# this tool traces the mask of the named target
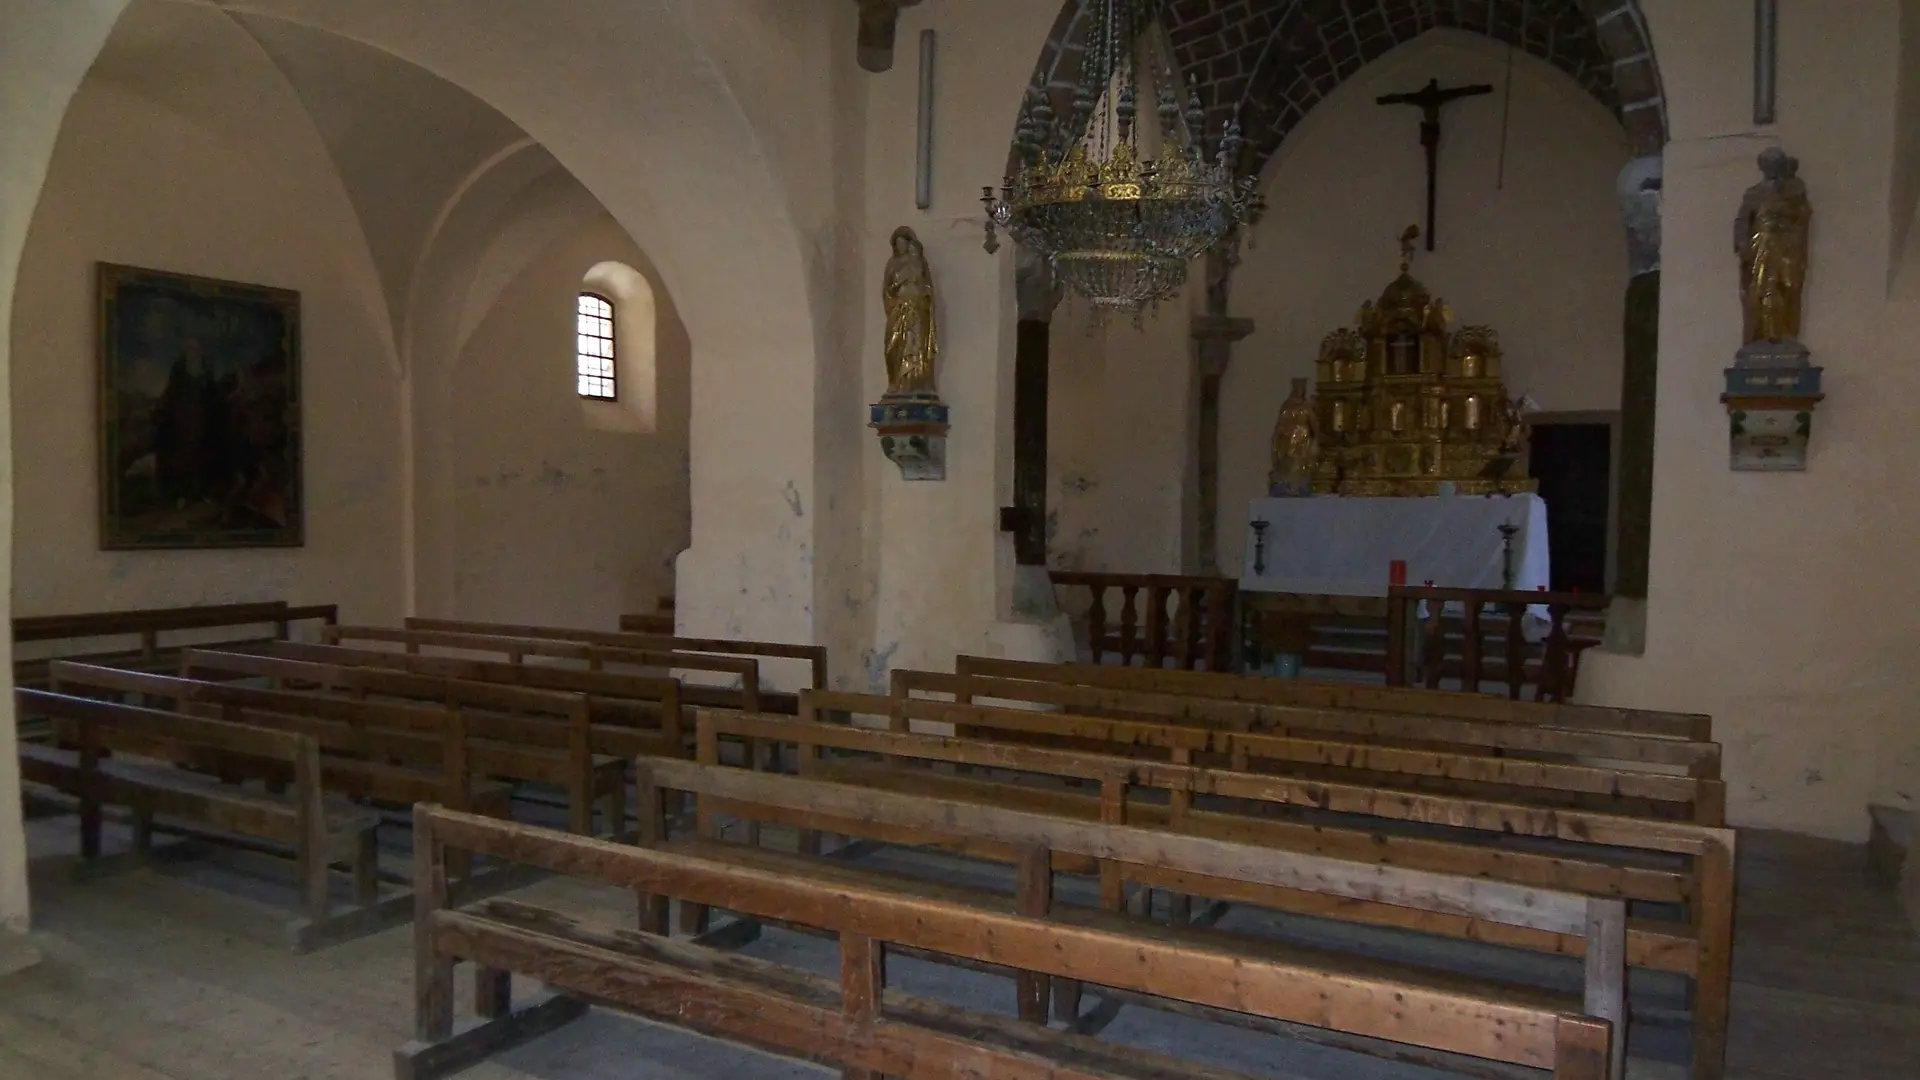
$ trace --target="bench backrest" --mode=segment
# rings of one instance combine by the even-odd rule
[[[1150,692],[1170,693],[1254,703],[1417,713],[1461,719],[1560,727],[1569,729],[1648,735],[1695,741],[1710,740],[1711,718],[1699,715],[1557,703],[1516,701],[1477,693],[1259,677],[1220,673],[1083,664],[1053,664],[962,655],[956,658],[955,673]]]
[[[701,760],[709,760],[706,733],[800,744],[804,750],[827,748],[1093,781],[1115,790],[1106,797],[1123,799],[1127,786],[1294,806],[1402,822],[1433,823],[1486,833],[1517,835],[1689,855],[1732,840],[1729,831],[1691,824],[1338,782],[1310,780],[1091,752],[969,740],[897,730],[903,725],[883,707],[868,716],[870,724],[793,720],[771,721],[741,714],[701,710],[700,742]],[[854,695],[835,695],[836,712],[851,719],[864,715],[845,706]]]
[[[224,681],[206,681],[58,660],[50,668],[52,689],[60,693],[103,692],[144,695],[148,702],[167,701],[176,710],[195,705],[219,708],[223,720],[271,728],[280,727],[290,718],[314,721],[302,727],[323,749],[359,754],[375,741],[385,750],[405,748],[389,739],[368,740],[369,729],[410,733],[441,744],[436,757],[450,769],[463,769],[465,728],[462,710],[447,705],[360,700],[265,688]],[[431,759],[422,754],[408,760],[422,763]]]
[[[411,617],[404,621],[408,629],[434,630],[522,638],[561,640],[620,647],[801,660],[810,664],[812,688],[823,688],[828,684],[827,652],[824,646],[786,643],[704,638],[512,624]]]
[[[223,758],[253,758],[291,767],[296,790],[291,810],[297,820],[296,833],[308,845],[324,836],[325,825],[318,745],[314,739],[299,734],[113,702],[25,688],[14,691],[19,716],[47,718],[70,729],[79,746],[83,824],[98,820],[99,793],[93,779],[104,751],[113,750],[185,764],[203,764],[211,754]]]
[[[332,626],[323,631],[323,644],[367,649],[370,644],[402,645],[408,655],[418,655],[423,648],[503,656],[507,663],[519,665],[529,657],[582,661],[590,672],[602,672],[608,664],[646,668],[720,672],[740,678],[742,705],[750,711],[760,710],[758,660],[751,657],[654,649],[628,648],[555,639],[519,638],[482,634],[384,627]]]
[[[875,885],[768,870],[690,854],[608,843],[421,806],[415,814],[415,840],[436,855],[445,845],[524,863],[630,890],[718,906],[752,917],[785,920],[843,936],[843,943],[867,953],[879,942],[1288,1021],[1322,1026],[1550,1070],[1563,1063],[1568,1045],[1599,1031],[1601,1071],[1563,1072],[1564,1077],[1603,1075],[1607,1026],[1603,1021],[1570,1018],[1547,1007],[1500,1002],[1383,976],[1361,977],[1209,944],[1150,936],[1111,916],[1061,909],[1049,918],[1026,916],[964,901],[898,893]],[[434,879],[416,881],[416,894],[432,898],[445,897],[443,860],[431,856],[415,864]],[[430,949],[440,927],[461,917],[424,905],[416,940]],[[877,962],[848,998],[878,1003]]]
[[[1412,746],[1455,746],[1490,751],[1595,759],[1679,770],[1702,780],[1718,780],[1722,753],[1717,743],[1599,730],[1585,730],[1395,712],[1319,706],[1275,704],[1032,679],[895,670],[891,689],[896,697],[936,694],[962,701],[1020,702],[1070,709],[1085,714],[1168,718],[1209,727],[1289,734],[1346,741],[1390,741]]]
[[[677,736],[683,726],[680,682],[670,678],[446,657],[275,641],[250,651],[261,655],[326,665],[403,672],[430,677],[587,695],[594,719],[630,723],[639,720],[658,725],[662,731]]]
[[[1297,775],[1316,775],[1557,805],[1595,807],[1626,814],[1724,824],[1724,786],[1719,781],[1587,764],[1498,756],[1482,748],[1408,748],[1268,731],[1224,728],[1165,718],[1117,718],[899,697],[884,699],[868,695],[808,694],[809,708],[888,715],[891,719],[950,725],[959,734],[1093,749],[1108,753],[1148,753],[1166,760],[1199,762],[1200,754],[1246,771],[1255,761]]]

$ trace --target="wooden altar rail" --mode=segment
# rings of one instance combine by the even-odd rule
[[[1231,667],[1237,581],[1219,577],[1053,571],[1050,575],[1054,587],[1083,587],[1091,591],[1087,639],[1093,662],[1106,664],[1114,653],[1120,666],[1132,666],[1138,657],[1146,667],[1172,667],[1224,671]],[[1118,591],[1117,608],[1110,608],[1110,593]]]
[[[1600,639],[1570,634],[1568,624],[1574,612],[1604,612],[1611,598],[1601,594],[1396,586],[1389,589],[1386,674],[1389,685],[1421,685],[1437,690],[1449,679],[1458,679],[1462,688],[1477,693],[1488,679],[1506,682],[1508,698],[1520,701],[1524,686],[1532,680],[1535,700],[1565,702],[1573,695],[1581,653]],[[1524,636],[1524,617],[1529,607],[1545,607],[1550,626],[1544,642],[1535,647]],[[1496,621],[1505,632],[1490,639],[1489,628]],[[1459,614],[1446,610],[1454,603],[1460,606]],[[1528,662],[1538,648],[1537,666]],[[1452,644],[1460,648],[1457,657],[1450,654]],[[1423,600],[1427,611],[1419,615]]]

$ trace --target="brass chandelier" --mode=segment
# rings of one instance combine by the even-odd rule
[[[1238,226],[1251,224],[1261,207],[1254,177],[1234,174],[1243,141],[1237,115],[1222,129],[1212,161],[1204,152],[1205,111],[1196,88],[1191,92],[1183,119],[1173,73],[1163,67],[1157,92],[1158,155],[1143,153],[1138,115],[1141,83],[1137,60],[1146,31],[1160,21],[1162,0],[1093,0],[1093,19],[1070,117],[1058,118],[1043,87],[1030,87],[1013,143],[1017,165],[997,196],[991,187],[984,188],[988,252],[998,250],[996,227],[1006,230],[1015,242],[1047,258],[1056,276],[1100,309],[1135,313],[1179,293],[1191,261],[1228,240]]]

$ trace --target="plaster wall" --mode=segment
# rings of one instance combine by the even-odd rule
[[[453,378],[454,503],[455,617],[611,628],[622,612],[652,610],[655,598],[672,594],[674,560],[689,538],[687,443],[690,345],[668,297],[643,283],[653,275],[644,255],[612,220],[604,217],[549,246],[502,292],[469,338]],[[622,397],[645,396],[650,381],[658,395],[657,429],[647,433],[611,423],[587,410],[620,410],[623,403],[591,404],[579,399],[574,384],[574,306],[585,273],[610,260],[634,269],[644,280],[638,290],[621,287],[619,274],[599,272],[594,285],[615,300]],[[651,363],[644,364],[643,334],[653,346]]]
[[[1048,626],[1022,622],[1012,617],[1013,562],[1011,536],[998,531],[998,508],[1011,501],[1012,376],[1015,328],[1012,245],[1003,241],[998,255],[983,253],[979,190],[1005,173],[1006,148],[1035,55],[1058,11],[1051,5],[1012,0],[984,0],[961,7],[925,4],[902,12],[896,62],[891,72],[867,77],[865,273],[858,286],[862,316],[862,382],[865,402],[877,401],[886,388],[879,289],[890,233],[901,224],[914,227],[925,248],[935,281],[940,340],[938,389],[952,410],[945,482],[909,482],[881,455],[876,437],[862,433],[872,549],[877,555],[873,642],[862,658],[867,683],[877,686],[893,666],[949,668],[956,652],[1053,656],[1063,640]],[[919,34],[930,27],[938,38],[933,204],[926,212],[914,208]]]
[[[1492,325],[1502,336],[1509,394],[1531,393],[1550,412],[1618,409],[1622,359],[1620,301],[1627,279],[1626,248],[1614,195],[1615,179],[1630,154],[1621,125],[1564,74],[1525,54],[1514,56],[1504,180],[1500,170],[1508,50],[1474,34],[1435,31],[1395,50],[1357,73],[1298,125],[1270,165],[1265,187],[1269,206],[1232,280],[1231,313],[1254,319],[1255,332],[1237,347],[1223,387],[1221,415],[1220,566],[1229,576],[1241,573],[1246,502],[1266,493],[1273,422],[1294,377],[1312,378],[1321,339],[1334,329],[1351,324],[1363,300],[1376,298],[1397,272],[1397,236],[1410,223],[1425,225],[1425,174],[1415,108],[1379,106],[1377,96],[1411,90],[1436,77],[1446,86],[1485,83],[1496,92],[1455,102],[1442,111],[1437,251],[1416,250],[1412,274],[1452,307],[1457,325]]]
[[[1645,0],[1671,106],[1672,139],[1666,154],[1661,347],[1650,586],[1644,656],[1589,655],[1582,673],[1582,696],[1594,701],[1711,712],[1725,755],[1732,820],[1858,840],[1867,833],[1866,803],[1920,782],[1920,679],[1914,660],[1920,577],[1910,554],[1918,520],[1907,493],[1920,487],[1920,467],[1907,451],[1920,373],[1910,361],[1911,331],[1920,303],[1886,297],[1901,39],[1897,0],[1871,0],[1841,5],[1790,0],[1781,5],[1779,123],[1756,131],[1748,98],[1752,7],[1740,0]],[[1753,157],[1775,142],[1800,158],[1815,208],[1803,337],[1826,368],[1828,397],[1816,413],[1808,471],[1767,474],[1730,472],[1720,374],[1741,342],[1731,223],[1743,189],[1759,178]]]
[[[1049,564],[1056,569],[1168,574],[1181,573],[1194,451],[1193,423],[1196,409],[1189,317],[1185,298],[1167,303],[1136,328],[1129,319],[1098,320],[1087,303],[1071,293],[1056,312],[1050,338],[1048,461]]]
[[[208,127],[105,77],[85,82],[68,117],[28,243],[14,300],[12,389],[18,518],[13,556],[13,601],[18,614],[277,599],[298,603],[337,602],[349,619],[386,621],[401,612],[398,375],[379,312],[362,304],[369,266],[350,246],[358,227],[338,189],[308,172],[299,112],[261,110],[259,127]],[[297,549],[107,552],[98,550],[94,262],[100,260],[287,287],[302,294],[303,356],[302,385],[306,545]],[[272,98],[273,88],[244,80],[225,89]],[[204,71],[240,73],[211,63]]]
[[[84,0],[55,6],[34,0],[0,0],[0,23],[9,31],[0,37],[0,167],[0,298],[0,366],[0,392],[10,392],[12,299],[27,233],[51,160],[65,110],[127,0]],[[30,913],[26,871],[26,850],[20,803],[16,725],[12,689],[12,648],[10,635],[0,642],[0,745],[0,930],[16,932],[26,929]],[[0,409],[0,563],[11,568],[14,521],[14,465],[10,407]],[[12,618],[11,589],[0,590],[0,618]]]

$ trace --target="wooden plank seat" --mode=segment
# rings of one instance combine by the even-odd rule
[[[473,774],[558,786],[566,793],[569,828],[583,834],[592,832],[595,804],[599,802],[609,834],[624,832],[626,762],[641,753],[670,752],[681,740],[652,731],[593,723],[587,695],[474,682],[365,667],[320,664],[249,653],[188,650],[181,657],[181,678],[198,681],[267,680],[272,690],[371,704],[437,704],[443,710],[391,709],[368,715],[387,728],[368,727],[363,733],[365,757],[405,754],[409,731],[439,741],[449,711],[458,714],[468,736],[464,742]],[[417,735],[412,742],[424,753]]]
[[[207,630],[251,631],[221,637],[220,644],[289,638],[293,623],[315,621],[330,625],[338,620],[335,605],[291,606],[283,601],[264,602],[18,617],[11,621],[16,658],[24,651],[36,654],[15,660],[16,685],[45,686],[48,664],[55,659],[82,659],[150,670],[167,670],[177,663],[178,650],[188,644],[207,643]],[[163,640],[162,635],[193,635],[194,641]]]
[[[1656,736],[1698,742],[1711,741],[1711,718],[1701,715],[1546,702],[1516,701],[1484,694],[1421,688],[1332,683],[1183,670],[1135,668],[1087,664],[1053,664],[962,655],[956,658],[956,674],[1031,680],[1267,704],[1399,712],[1495,723],[1512,723],[1598,732]]]
[[[555,667],[557,661],[577,661],[594,673],[606,672],[609,665],[640,669],[703,671],[731,675],[740,681],[738,702],[703,698],[700,704],[762,712],[758,662],[755,658],[669,650],[625,648],[581,642],[384,627],[336,626],[324,630],[323,644],[370,650],[380,645],[400,645],[408,655],[420,655],[423,649],[485,655],[466,659],[503,658],[507,664],[522,665],[537,657],[542,668]],[[675,693],[685,693],[676,681]]]
[[[619,647],[705,653],[803,661],[809,666],[811,688],[822,689],[829,685],[827,651],[825,646],[729,639],[688,637],[666,634],[605,631],[528,625],[410,617],[404,621],[407,628],[513,637],[571,641]],[[783,711],[774,697],[763,697],[762,711]],[[722,703],[701,701],[696,704],[732,707]]]
[[[710,844],[675,849],[611,844],[422,806],[416,810],[418,896],[444,897],[444,850],[457,848],[520,861],[644,894],[804,925],[841,939],[841,978],[838,990],[759,964],[666,940],[656,922],[644,931],[587,930],[551,914],[497,906],[477,911],[450,910],[443,901],[423,905],[416,927],[416,1040],[395,1054],[398,1080],[428,1080],[465,1066],[492,1051],[580,1014],[587,999],[776,1052],[841,1067],[846,1078],[944,1080],[957,1076],[1054,1078],[1207,1076],[1205,1071],[1134,1048],[1094,1060],[1094,1046],[1032,1024],[991,1023],[946,1007],[906,1000],[885,990],[885,953],[893,946],[1273,1018],[1336,1028],[1545,1069],[1566,1080],[1606,1077],[1612,1026],[1555,1000],[1495,1000],[1370,970],[1330,969],[1191,932],[1035,902],[1051,872],[1036,873],[1025,904],[879,877],[738,845]],[[454,1034],[454,968],[462,960],[475,962],[481,1027]],[[509,974],[533,977],[569,996],[518,1013],[511,1011]],[[642,820],[658,820],[657,799]]]
[[[1631,965],[1683,975],[1693,981],[1696,1076],[1718,1076],[1722,1067],[1731,951],[1734,837],[1732,831],[1685,823],[1273,775],[1127,757],[898,731],[886,698],[871,697],[864,713],[852,696],[806,693],[801,718],[778,726],[759,718],[705,711],[719,736],[799,743],[802,761],[817,777],[1127,823],[1139,821],[1285,849],[1610,896],[1648,906],[1629,924],[1628,957]],[[1310,897],[1281,897],[1276,909],[1394,927],[1578,956],[1580,941],[1347,902],[1335,905]],[[1004,778],[943,775],[904,763],[1008,772],[1056,781],[1050,790]],[[879,758],[875,761],[812,761],[821,749]],[[1163,879],[1150,882],[1171,892],[1207,894],[1188,883]],[[1062,787],[1060,781],[1098,784],[1098,797]]]
[[[949,726],[958,733],[1048,745],[1122,745],[1131,753],[1203,763],[1230,761],[1238,768],[1523,802],[1723,826],[1726,787],[1722,781],[1677,773],[1667,768],[1681,760],[1694,767],[1701,762],[1680,756],[1653,769],[1635,763],[1603,764],[1597,751],[1631,753],[1638,744],[1665,751],[1693,745],[1652,737],[1556,731],[1516,732],[1513,727],[1360,712],[1203,701],[1171,696],[899,670],[894,671],[895,718]],[[987,701],[1052,705],[1065,712],[985,707]],[[1472,737],[1484,732],[1493,738],[1474,743]],[[913,695],[939,694],[952,702]]]
[[[102,858],[103,807],[124,806],[132,813],[134,855],[149,856],[155,817],[177,819],[212,831],[211,836],[232,835],[286,847],[292,854],[305,915],[291,927],[292,942],[302,950],[332,938],[334,914],[329,874],[332,864],[344,864],[352,874],[354,906],[364,908],[378,903],[377,814],[324,796],[318,744],[308,736],[124,704],[24,688],[16,691],[17,714],[50,720],[76,751],[44,746],[23,746],[22,766],[25,779],[78,797],[82,859],[91,864]],[[210,751],[229,758],[259,758],[287,768],[294,778],[286,795],[240,790],[175,765],[193,759],[195,751]]]
[[[1465,749],[1540,760],[1601,761],[1648,771],[1676,772],[1704,781],[1719,781],[1722,756],[1719,744],[1651,735],[1575,729],[1340,707],[1272,704],[1066,682],[929,672],[895,671],[891,691],[897,697],[936,695],[963,701],[1015,702],[1069,709],[1084,715],[1162,717],[1232,730],[1257,731],[1415,749]],[[1709,786],[1702,789],[1707,800],[1723,789]]]

